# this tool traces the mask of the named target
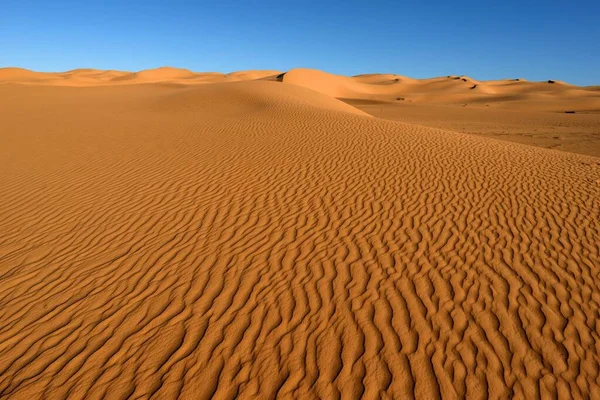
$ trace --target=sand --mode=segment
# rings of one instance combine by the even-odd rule
[[[529,145],[600,157],[600,112],[577,112],[573,114],[560,112],[535,111],[536,102],[531,100],[531,107],[509,108],[498,106],[492,102],[488,105],[417,103],[404,101],[386,102],[345,99],[344,101],[374,116],[408,123],[515,142]]]
[[[8,68],[0,71],[0,262],[0,398],[186,398],[477,398],[596,397],[600,389],[600,158],[493,139],[377,117],[338,98],[371,105],[390,103],[394,85],[405,85],[404,96],[425,107],[454,107],[456,80],[447,77],[421,81],[374,74],[346,79],[308,70],[200,74],[185,70],[165,69],[133,73],[82,69],[54,75]],[[598,90],[556,83],[559,92],[527,94],[549,99],[544,105],[516,94],[517,100],[495,100],[494,113],[517,113],[529,100],[534,117],[564,115],[551,108],[563,104],[587,111],[597,109]]]
[[[139,72],[111,71],[80,69],[59,73],[34,72],[20,68],[0,68],[0,84],[89,87],[94,86],[135,85],[150,83],[174,86],[182,86],[255,80],[279,81],[289,85],[302,86],[341,100],[375,117],[515,142],[530,145],[600,157],[600,86],[579,87],[556,80],[533,82],[518,78],[493,81],[479,81],[466,76],[447,76],[420,80],[394,74],[367,74],[349,77],[330,74],[323,71],[304,69],[294,69],[285,73],[275,70],[238,71],[226,74],[213,72],[200,73],[178,68],[163,67]]]

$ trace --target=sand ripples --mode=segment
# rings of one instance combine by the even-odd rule
[[[95,96],[88,97],[89,109],[65,123],[60,112],[42,117],[42,123],[13,117],[13,130],[2,135],[24,134],[9,145],[18,158],[6,163],[0,206],[0,397],[91,398],[241,398],[260,397],[337,398],[536,397],[552,395],[586,398],[599,391],[600,232],[600,168],[594,159],[348,114],[303,89],[266,81],[224,85],[216,96],[208,86],[128,101],[127,106],[99,104]],[[167,113],[155,112],[166,100],[174,108]]]

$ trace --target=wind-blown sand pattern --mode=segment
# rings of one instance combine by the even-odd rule
[[[600,391],[600,159],[376,118],[337,99],[266,73],[245,73],[228,83],[186,85],[170,82],[80,87],[0,84],[0,366],[0,398],[328,398],[548,398],[594,398]],[[152,72],[134,79],[154,80]]]
[[[530,110],[530,107],[512,109],[490,106],[395,102],[370,102],[362,100],[346,100],[346,102],[374,116],[403,122],[505,140],[525,144],[600,157],[600,113],[584,112],[573,114]],[[531,103],[532,107],[536,105],[535,101]]]

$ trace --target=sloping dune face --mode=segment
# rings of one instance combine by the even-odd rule
[[[299,68],[287,72],[283,77],[283,82],[310,88],[337,98],[371,100],[390,102],[397,100],[406,100],[417,103],[452,104],[493,104],[508,108],[560,112],[567,110],[594,111],[600,110],[600,98],[595,88],[569,85],[559,81],[531,82],[520,80],[478,81],[464,76],[450,76],[419,80],[391,74],[372,74],[349,77],[331,74],[323,71]]]
[[[599,366],[600,358],[600,160],[368,117],[341,103],[304,88],[264,80],[187,88],[146,85],[87,88],[0,85],[0,217],[0,398],[272,398],[383,398],[588,397],[600,392]]]

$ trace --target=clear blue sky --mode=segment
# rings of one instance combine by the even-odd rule
[[[334,73],[352,75],[361,73],[386,72],[418,77],[464,74],[480,79],[521,77],[534,80],[558,79],[581,85],[600,84],[600,1],[512,1],[414,1],[356,0],[209,1],[88,1],[20,1],[0,0],[0,66],[17,66],[40,71],[61,71],[83,67],[105,69],[138,70],[167,65],[201,71],[228,72],[245,69],[274,69],[285,70],[296,67],[318,68]]]

